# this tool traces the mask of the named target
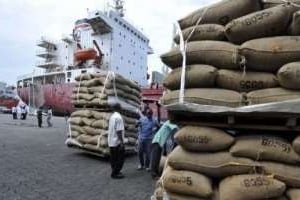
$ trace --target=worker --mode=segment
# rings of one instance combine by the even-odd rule
[[[149,108],[145,110],[146,115],[141,116],[138,123],[139,128],[138,141],[138,152],[139,160],[140,164],[138,166],[138,170],[147,169],[145,170],[150,171],[150,163],[151,145],[154,134],[159,127],[159,123],[158,122],[153,116],[153,111]]]
[[[156,133],[152,141],[151,160],[151,174],[153,178],[155,178],[159,176],[159,166],[161,158],[163,148],[165,147],[167,140],[171,137],[173,138],[174,135],[178,129],[178,126],[174,124],[172,124],[168,119]]]
[[[41,129],[42,125],[42,117],[43,113],[42,110],[43,112],[43,107],[39,107],[38,111],[37,109],[37,113],[38,127],[40,127]]]
[[[109,120],[108,135],[108,144],[110,151],[110,160],[112,172],[111,173],[111,178],[116,179],[120,179],[124,178],[124,176],[121,172],[122,169],[124,164],[125,158],[125,148],[124,144],[125,138],[125,131],[123,118],[119,112],[121,108],[120,104],[117,103],[112,106],[112,108],[114,112],[111,116]]]
[[[14,105],[14,107],[12,107],[12,111],[13,119],[18,119],[17,114],[17,109]]]
[[[49,106],[47,112],[47,121],[48,127],[52,127],[52,121],[51,123],[52,115],[52,110],[51,106]]]

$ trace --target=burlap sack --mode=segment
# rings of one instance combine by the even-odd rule
[[[71,138],[75,138],[79,136],[81,133],[77,132],[78,131],[73,131],[71,130],[70,136]]]
[[[98,140],[100,136],[92,136],[84,134],[79,135],[76,139],[76,140],[82,144],[91,144],[96,145],[98,144]]]
[[[299,200],[300,198],[300,189],[289,189],[287,192],[287,196],[288,196],[290,200]]]
[[[202,88],[204,89],[187,89],[185,90],[185,94],[184,101],[186,102],[199,104],[208,105],[224,106],[231,107],[237,107],[241,106],[243,102],[241,101],[243,100],[242,96],[238,93],[234,91],[222,89],[212,88],[213,89],[208,89]],[[168,92],[163,96],[161,100],[162,104],[167,105],[177,103],[179,102],[179,90],[175,90],[177,91]]]
[[[296,12],[293,15],[293,19],[291,24],[289,28],[289,33],[292,35],[296,35],[294,36],[300,35],[300,11]],[[299,0],[299,4],[300,6],[300,2]]]
[[[281,0],[262,0],[264,10],[265,9],[270,8],[276,6],[284,4],[285,3]],[[300,4],[300,0],[289,0],[289,2],[291,2],[295,3]]]
[[[292,144],[294,151],[298,153],[299,155],[300,153],[300,136],[299,136],[295,138]]]
[[[224,70],[219,70],[218,73],[216,80],[217,86],[221,87],[222,88],[233,90],[240,92],[249,92],[255,90],[268,88],[272,88],[278,86],[278,81],[275,75],[271,73],[259,72],[250,72],[250,71],[243,73],[242,71]]]
[[[225,28],[225,32],[228,39],[232,42],[236,44],[240,44],[244,42],[252,39],[272,36],[276,36],[284,34],[287,30],[294,10],[294,7],[290,5],[281,5],[253,13],[234,20],[227,24]]]
[[[189,151],[210,152],[223,150],[227,148],[234,142],[234,138],[222,130],[213,128],[196,126],[186,126],[182,128],[175,134],[175,139],[178,144],[183,148]]]
[[[71,117],[85,117],[89,118],[92,117],[92,112],[89,110],[78,110],[74,112],[71,114]]]
[[[89,101],[93,99],[94,98],[96,97],[92,94],[82,93],[78,93],[76,94],[72,94],[71,98],[75,100],[79,99],[83,99]]]
[[[81,117],[71,117],[70,120],[70,124],[76,125],[80,126],[84,124],[84,122],[83,122]]]
[[[88,88],[86,87],[77,87],[73,88],[72,92],[76,94],[79,93],[89,93]]]
[[[78,75],[80,76],[75,77],[75,80],[78,81],[90,80],[92,77],[90,73],[84,73],[82,74]]]
[[[210,6],[209,7],[205,13],[203,12],[207,9],[206,8],[202,8],[195,11],[190,14],[179,21],[179,23],[182,29],[184,29],[188,27],[196,25],[196,24],[200,17],[202,17],[200,24],[208,24],[206,23],[220,24],[224,25],[234,19],[256,11],[260,10],[260,6],[259,1],[255,0],[223,0]]]
[[[85,134],[92,135],[92,136],[99,135],[107,135],[107,130],[102,129],[98,128],[94,128],[89,126],[85,126],[81,128],[84,130]]]
[[[211,65],[218,68],[235,69],[239,69],[239,58],[238,53],[237,46],[227,42],[215,41],[194,41],[187,44],[186,58],[186,62],[188,65],[197,64],[204,64]],[[161,60],[167,65],[172,68],[176,68],[182,66],[182,56],[179,47],[175,47],[169,52],[161,55]]]
[[[187,66],[186,70],[185,83],[185,88],[206,88],[213,87],[215,83],[215,79],[217,74],[217,69],[214,67],[207,65],[189,65],[191,66]],[[180,89],[181,81],[181,76],[182,68],[177,68],[172,71],[164,80],[163,85],[167,88],[171,90],[175,90]]]
[[[84,125],[89,126],[91,126],[94,121],[95,123],[96,119],[90,118],[86,118],[85,117],[81,118],[81,119]]]
[[[125,131],[125,137],[130,137],[138,139],[136,138],[138,138],[137,133],[138,132],[133,132]]]
[[[245,200],[266,199],[280,196],[285,192],[286,186],[283,182],[277,180],[270,176],[256,174],[252,175],[241,175],[229,177],[221,181],[219,189],[220,191],[220,200]]]
[[[239,51],[241,55],[245,57],[246,61],[246,65],[248,70],[253,70],[271,72],[276,72],[279,68],[285,64],[296,61],[300,60],[300,36],[282,36],[280,37],[273,37],[257,39],[251,40],[242,44]]]
[[[76,131],[81,134],[86,134],[86,132],[83,128],[82,126],[75,125],[71,125],[71,131]]]
[[[282,88],[273,88],[269,89],[266,89],[254,91],[247,94],[247,99],[250,105],[265,103],[278,102],[290,100],[295,99],[299,99],[300,97],[300,91],[293,90],[289,90]]]
[[[177,170],[184,170],[197,172],[206,175],[210,177],[224,177],[232,175],[241,174],[246,174],[254,170],[258,165],[251,160],[246,158],[240,158],[232,157],[229,152],[207,153],[199,153],[189,152],[185,150],[178,146],[173,151],[168,158],[168,165]]]
[[[100,120],[104,119],[105,120],[109,120],[112,114],[113,113],[104,112],[92,111],[92,114],[93,118]]]
[[[194,172],[186,171],[182,171],[174,170],[169,167],[164,172],[162,178],[163,188],[168,191],[182,194],[200,197],[207,197],[211,196],[213,192],[212,188],[212,184],[209,178],[203,175]]]
[[[293,149],[291,144],[287,141],[283,139],[278,137],[268,136],[244,136],[236,139],[236,143],[231,147],[230,152],[233,156],[245,157],[254,159],[255,160],[264,160],[275,161],[293,164],[300,162],[300,157]]]
[[[300,62],[294,62],[285,65],[282,67],[280,69],[277,74],[278,79],[281,86],[288,89],[300,89]]]
[[[273,176],[277,179],[283,182],[287,185],[291,187],[300,187],[300,167],[295,165],[290,165],[281,163],[269,162],[260,162],[260,163],[263,167],[266,174],[269,174]]]
[[[105,120],[97,120],[92,123],[92,127],[97,128],[104,129],[108,129],[109,123],[109,121]]]
[[[225,40],[225,27],[221,25],[215,24],[202,24],[204,25],[200,25],[187,28],[183,30],[182,31],[184,41],[186,41],[188,37],[190,37],[188,41],[195,41],[210,40],[221,41]],[[175,43],[179,44],[180,42],[180,38],[178,33],[174,38]],[[190,35],[194,29],[193,35],[192,33],[191,37]]]

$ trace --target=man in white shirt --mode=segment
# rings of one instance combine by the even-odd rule
[[[124,123],[122,117],[119,112],[121,108],[120,104],[116,104],[112,106],[112,108],[114,112],[110,118],[109,120],[108,137],[108,145],[110,149],[110,159],[112,171],[111,176],[111,178],[118,179],[124,178],[124,176],[121,172],[125,159],[124,135],[125,128],[124,127]]]

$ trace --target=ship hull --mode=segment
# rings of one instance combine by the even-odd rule
[[[64,115],[68,112],[70,112],[74,111],[74,108],[71,102],[71,97],[73,88],[75,87],[75,83],[64,83],[66,84],[62,84],[52,85],[54,84],[43,85],[38,88],[33,89],[28,87],[24,88],[19,88],[18,90],[18,94],[23,101],[27,104],[34,107],[39,107],[41,106],[46,107],[51,106],[54,114],[57,115]]]

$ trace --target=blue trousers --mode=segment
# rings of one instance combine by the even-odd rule
[[[149,168],[150,164],[150,159],[151,149],[152,139],[140,139],[139,142],[139,146],[138,151],[139,149],[138,153],[140,164],[142,167]]]

